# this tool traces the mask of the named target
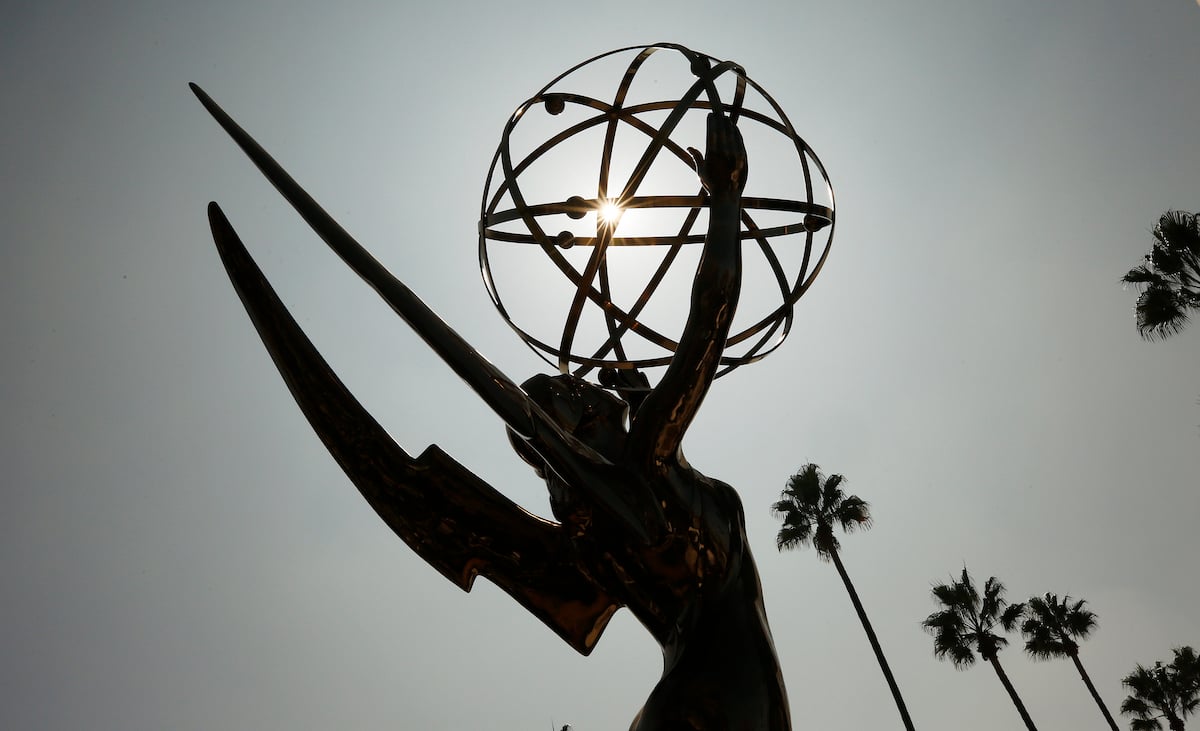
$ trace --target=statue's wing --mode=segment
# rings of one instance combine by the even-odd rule
[[[411,291],[404,283],[395,277],[352,237],[246,132],[197,85],[191,83],[191,89],[209,112],[298,213],[340,258],[377,291],[379,295],[477,394],[512,430],[523,438],[568,482],[590,492],[596,503],[624,521],[642,540],[647,540],[640,517],[626,496],[604,489],[592,490],[589,476],[613,466],[591,448],[563,430],[507,376],[484,358]]]
[[[570,560],[569,538],[561,526],[527,513],[432,444],[415,460],[400,448],[345,387],[287,311],[217,205],[209,205],[209,218],[217,248],[236,290],[291,393],[325,446],[376,512],[414,551],[454,583],[468,592],[476,575],[483,575],[503,589],[583,655],[589,653],[619,604]]]
[[[535,430],[533,411],[538,409],[516,384],[479,354],[432,311],[402,282],[396,278],[348,233],[243,129],[198,86],[191,83],[190,88],[207,110],[300,215],[337,255],[361,277],[446,361],[513,430],[528,438]]]

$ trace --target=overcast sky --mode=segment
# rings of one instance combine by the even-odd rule
[[[799,307],[793,337],[775,354],[718,382],[683,445],[694,466],[739,488],[798,729],[894,729],[899,718],[834,568],[807,552],[777,554],[769,505],[793,471],[809,460],[849,478],[849,489],[872,503],[875,529],[844,539],[844,555],[919,729],[1017,729],[1020,721],[989,667],[959,673],[936,659],[918,623],[935,608],[928,587],[967,565],[977,578],[1001,577],[1014,601],[1048,591],[1086,598],[1101,624],[1080,655],[1113,711],[1123,698],[1120,677],[1184,644],[1199,645],[1200,324],[1163,343],[1142,342],[1120,276],[1146,253],[1154,220],[1166,208],[1200,209],[1200,7],[1190,0],[728,2],[288,3],[43,3],[7,3],[0,35],[0,246],[3,507],[0,512],[0,727],[15,729],[541,729],[570,722],[579,731],[625,729],[662,671],[658,646],[627,612],[619,613],[591,657],[581,657],[485,580],[465,595],[422,562],[373,514],[311,433],[260,344],[217,259],[203,213],[208,200],[220,201],[290,308],[349,385],[410,453],[435,442],[523,506],[548,514],[544,486],[509,450],[501,423],[311,234],[205,113],[185,85],[198,81],[269,149],[341,222],[486,356],[518,381],[546,367],[503,326],[479,280],[474,232],[483,180],[503,126],[514,107],[571,64],[618,46],[669,40],[739,63],[776,98],[828,168],[838,197],[837,237],[827,266]],[[1001,658],[1041,729],[1095,729],[1102,721],[1070,663],[1030,663],[1017,641]]]

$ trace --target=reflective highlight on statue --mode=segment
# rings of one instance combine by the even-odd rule
[[[749,173],[743,140],[732,114],[717,103],[709,111],[704,151],[688,150],[701,184],[709,218],[685,327],[662,378],[654,387],[636,368],[601,369],[598,386],[570,373],[534,376],[519,387],[483,358],[361,247],[198,87],[192,86],[201,102],[328,245],[378,293],[494,411],[505,424],[514,449],[547,484],[554,522],[529,514],[433,445],[414,458],[396,444],[341,383],[279,300],[215,202],[208,207],[213,236],[233,284],[293,396],[334,458],[383,520],[430,565],[467,591],[478,574],[494,582],[579,652],[589,654],[615,611],[628,607],[662,647],[665,671],[630,728],[637,731],[747,729],[779,731],[791,728],[786,694],[765,613],[758,574],[748,546],[741,502],[733,487],[693,470],[681,452],[682,439],[718,371],[739,298],[742,276],[742,195]]]

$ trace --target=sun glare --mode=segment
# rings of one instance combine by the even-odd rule
[[[622,207],[611,201],[606,201],[601,203],[598,209],[598,214],[600,222],[605,224],[614,225],[619,221],[622,213]]]

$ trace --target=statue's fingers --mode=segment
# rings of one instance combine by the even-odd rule
[[[722,112],[712,112],[709,116],[709,123],[711,128],[719,134],[727,134],[732,122],[728,116]]]
[[[726,135],[725,125],[727,121],[724,115],[718,112],[709,112],[707,119],[707,140],[708,152],[711,156],[714,151],[726,149],[725,143]]]

